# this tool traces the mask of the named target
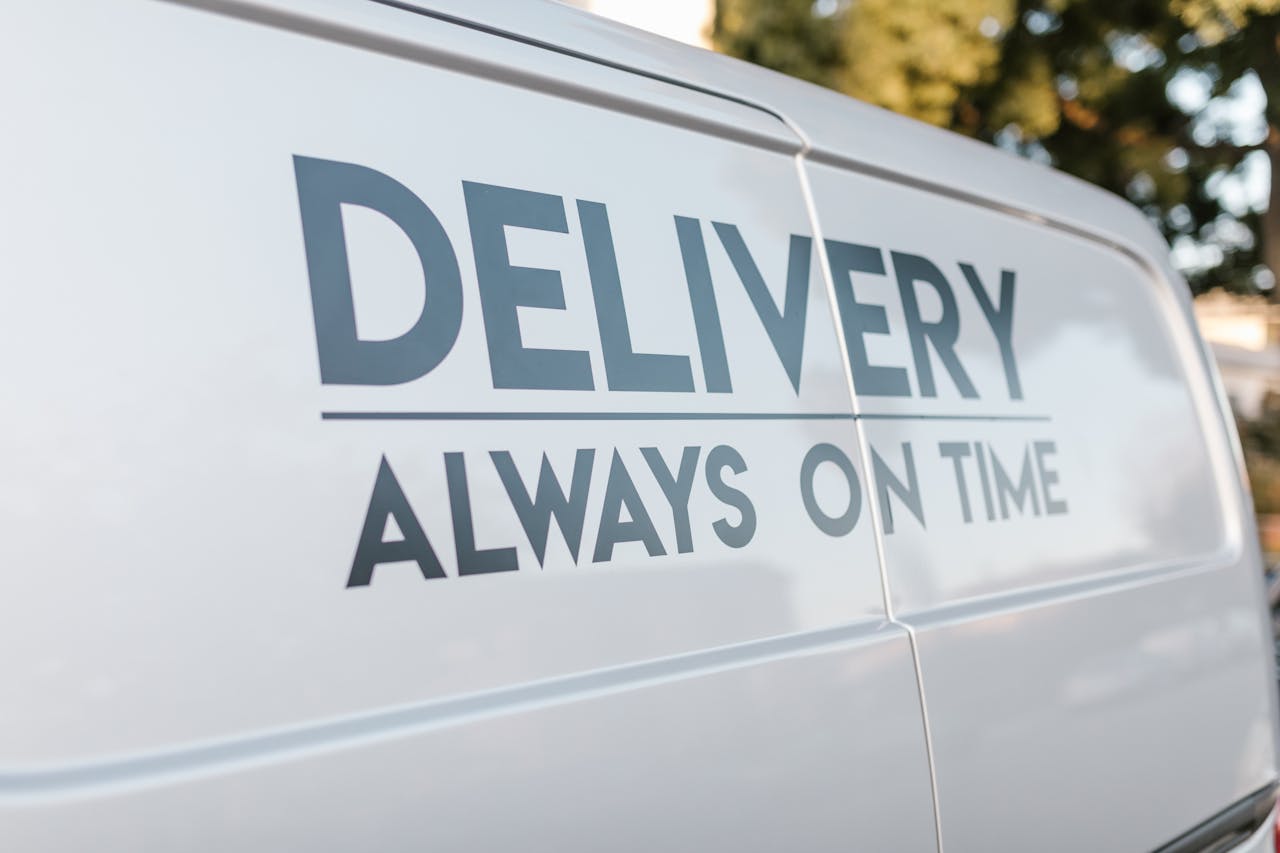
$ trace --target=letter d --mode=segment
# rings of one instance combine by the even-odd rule
[[[459,265],[446,231],[431,210],[405,186],[375,170],[353,164],[295,156],[294,161],[310,284],[321,375],[323,384],[390,385],[412,381],[435,369],[450,351],[460,330],[463,298]],[[391,340],[361,340],[357,334],[350,274],[341,209],[343,204],[366,207],[387,216],[408,236],[417,253],[425,275],[426,295],[424,310],[410,330]]]

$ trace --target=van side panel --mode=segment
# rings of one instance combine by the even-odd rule
[[[0,331],[3,477],[0,481],[0,823],[28,849],[245,849],[408,849],[512,846],[536,849],[665,848],[804,849],[936,849],[924,724],[906,630],[888,623],[843,363],[797,169],[798,139],[777,119],[747,106],[374,3],[85,2],[6,9],[0,33],[0,73],[41,82],[0,92],[10,132],[0,142],[0,250],[8,275]]]

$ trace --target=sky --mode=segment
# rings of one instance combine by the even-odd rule
[[[709,45],[704,35],[713,15],[714,0],[561,0],[570,4],[630,25],[680,41],[705,47]]]

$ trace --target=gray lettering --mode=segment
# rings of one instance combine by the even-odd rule
[[[1011,399],[1020,400],[1023,396],[1012,344],[1012,332],[1015,284],[1015,272],[1008,270],[1001,270],[1001,285],[998,308],[993,305],[990,297],[972,265],[961,263],[960,267],[990,326],[999,346],[1008,388]]]
[[[731,548],[742,548],[751,542],[757,529],[757,517],[753,504],[744,492],[727,484],[722,473],[727,469],[738,475],[746,472],[747,466],[741,454],[731,446],[717,445],[707,455],[704,469],[709,489],[718,500],[738,511],[740,518],[738,525],[730,524],[726,517],[713,522],[713,530],[722,543]]]
[[[1068,513],[1067,501],[1055,499],[1051,493],[1051,488],[1059,482],[1059,473],[1055,470],[1049,469],[1046,465],[1045,456],[1056,454],[1057,450],[1055,442],[1049,441],[1038,441],[1033,444],[1037,467],[1041,483],[1046,514],[1053,515]]]
[[[611,561],[615,545],[622,542],[642,542],[649,556],[660,556],[666,553],[655,527],[618,453],[614,450],[603,502],[601,519],[593,556],[594,563]],[[622,521],[621,516],[624,506],[629,516],[629,521]]]
[[[810,518],[818,529],[829,536],[838,537],[846,535],[854,529],[859,518],[862,504],[861,486],[855,467],[846,454],[833,444],[821,443],[811,448],[803,459],[800,472],[800,483],[802,502]],[[838,516],[828,516],[818,504],[814,490],[814,480],[818,467],[825,462],[832,463],[838,468],[846,480],[849,490],[849,502],[843,513]]]
[[[940,442],[939,447],[940,455],[945,458],[950,458],[953,463],[958,492],[964,524],[973,522],[963,465],[963,460],[971,455],[970,445],[966,442]]]
[[[615,249],[605,204],[579,200],[577,204],[609,388],[616,391],[694,392],[694,388],[689,359],[684,356],[665,354],[636,353],[633,348],[622,291]]]
[[[981,443],[974,443],[973,447],[978,469],[987,521],[993,521],[995,517],[993,501],[984,447]]]
[[[798,393],[801,376],[809,284],[812,240],[807,236],[791,235],[786,284],[781,313],[736,226],[718,222],[713,225],[779,358],[794,390]]]
[[[408,382],[425,375],[439,365],[452,349],[461,327],[463,298],[460,270],[449,237],[435,215],[412,191],[383,173],[353,164],[295,156],[294,161],[322,384],[390,385]],[[341,205],[362,206],[382,214],[396,224],[412,242],[425,276],[426,299],[423,311],[409,331],[391,340],[363,340],[358,337]]]
[[[671,507],[675,527],[678,553],[685,553],[693,551],[691,528],[689,512],[689,504],[700,448],[695,445],[683,448],[678,473],[673,475],[667,466],[659,450],[655,447],[642,448],[641,452]]]
[[[825,244],[844,338],[857,394],[865,396],[912,396],[906,368],[875,365],[869,364],[864,334],[889,334],[887,314],[883,306],[859,302],[855,298],[851,278],[853,271],[885,276],[885,268],[880,248],[827,240]]]
[[[937,397],[932,367],[926,342],[930,343],[963,397],[976,398],[978,394],[955,352],[955,347],[960,331],[959,316],[953,292],[943,273],[925,257],[892,251],[891,255],[897,279],[921,395],[927,397]],[[923,322],[915,290],[917,282],[931,285],[943,305],[940,318],[933,322]]]
[[[586,507],[595,450],[580,449],[576,451],[569,492],[566,496],[545,453],[542,456],[535,497],[531,498],[516,468],[510,453],[506,451],[490,452],[491,459],[530,542],[541,567],[545,564],[545,555],[551,520],[555,518],[574,561],[577,564],[583,530]]]
[[[472,182],[463,182],[493,385],[503,389],[593,390],[589,353],[581,351],[528,348],[523,346],[517,308],[522,307],[564,310],[566,306],[560,273],[553,270],[517,267],[510,264],[505,228],[509,226],[558,233],[568,233],[563,199],[558,196]]]
[[[893,534],[895,527],[891,503],[889,499],[889,491],[893,492],[924,528],[925,524],[921,496],[910,442],[903,442],[901,447],[906,467],[907,485],[902,482],[872,447],[871,451],[873,470],[882,516],[884,534]]]
[[[675,220],[678,240],[685,272],[698,341],[703,373],[707,391],[714,393],[730,393],[732,386],[718,307],[713,287],[700,220],[676,215]]]
[[[446,573],[384,456],[381,460],[348,581],[347,587],[367,586],[371,581],[374,568],[382,564],[409,561],[416,562],[425,579],[444,578]],[[403,537],[401,541],[384,542],[383,538],[388,517],[394,519]]]
[[[1020,514],[1025,514],[1024,505],[1029,498],[1033,514],[1040,515],[1040,508],[1029,453],[1024,447],[1018,481],[1016,488],[992,448],[990,455],[1002,518],[1006,519],[1010,517],[1008,506],[1008,498],[1012,497]]]
[[[458,570],[460,576],[511,571],[518,570],[517,552],[514,547],[478,550],[475,545],[474,527],[463,453],[444,453],[447,486],[453,524]]]

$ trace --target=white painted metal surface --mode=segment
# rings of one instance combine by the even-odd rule
[[[1254,541],[1229,425],[1160,242],[1127,206],[1060,176],[800,84],[548,4],[294,0],[125,0],[5,10],[0,72],[41,82],[0,92],[13,132],[0,141],[0,250],[10,274],[0,353],[14,369],[4,382],[0,640],[0,823],[22,849],[503,849],[714,849],[1153,849],[1275,779],[1275,704]]]

